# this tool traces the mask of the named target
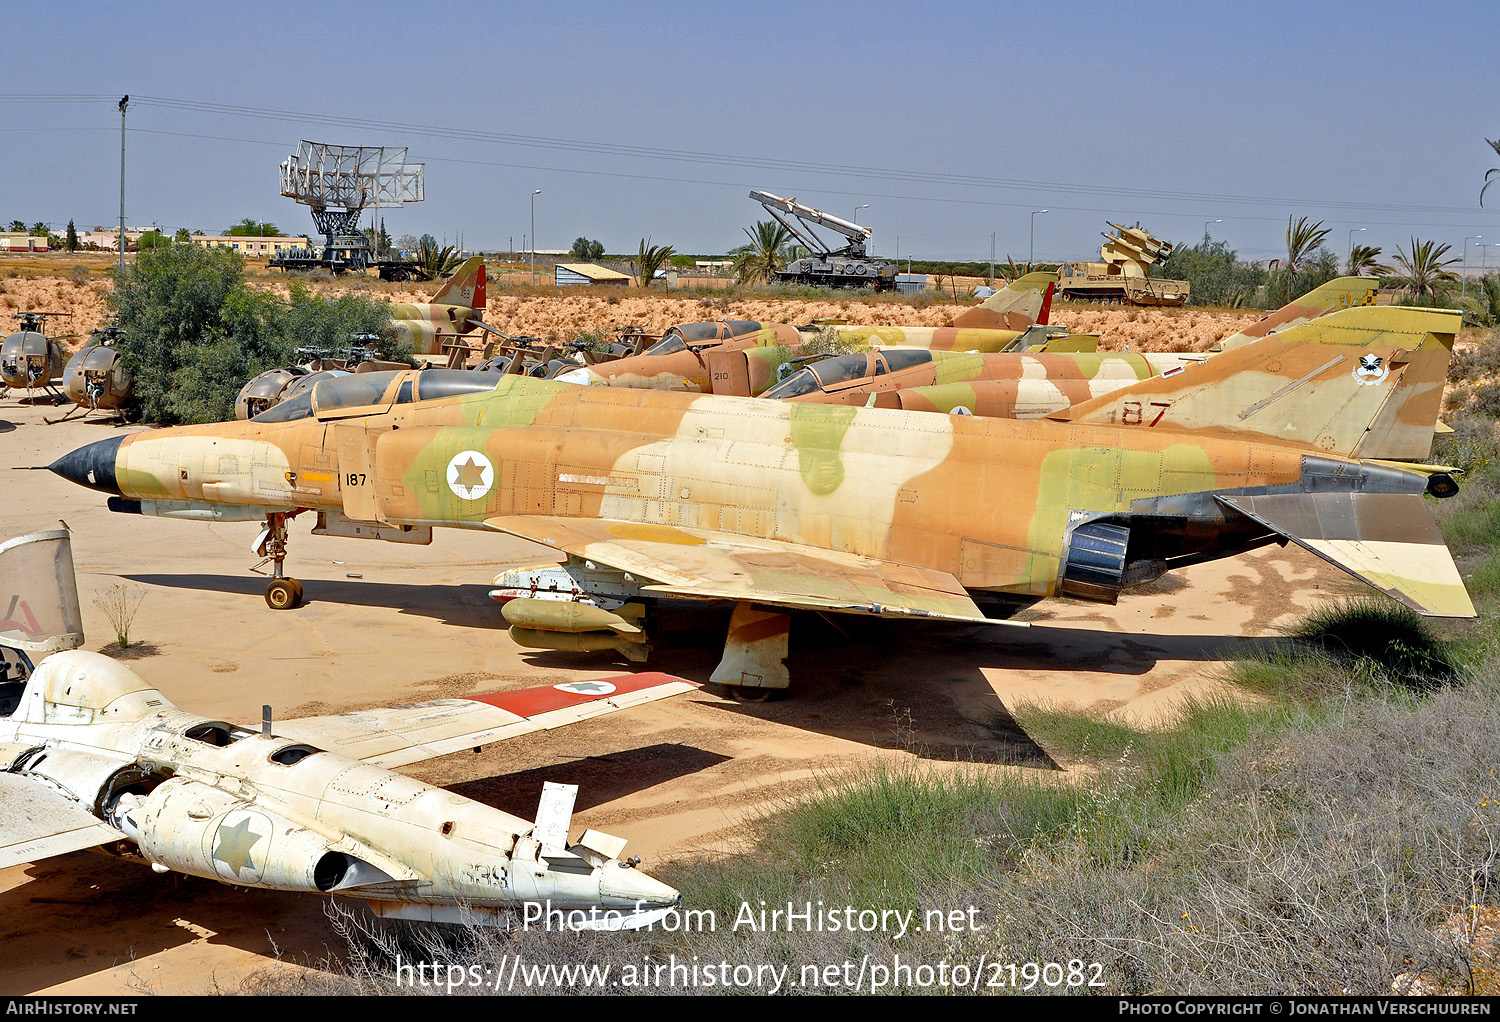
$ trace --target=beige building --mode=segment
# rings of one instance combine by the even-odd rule
[[[49,250],[47,236],[32,236],[25,232],[0,232],[0,252],[45,252]]]
[[[268,259],[286,252],[309,248],[309,240],[306,236],[286,237],[268,237],[220,235],[216,236],[196,234],[192,236],[195,243],[218,248],[229,248],[240,253],[248,258],[261,259]]]

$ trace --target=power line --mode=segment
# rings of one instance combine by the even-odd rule
[[[754,188],[758,183],[644,174],[508,162],[486,161],[443,156],[417,154],[412,158],[431,163],[445,163],[678,184],[693,184],[717,187]],[[817,188],[816,194],[875,198],[888,200],[1021,209],[1030,208],[1031,202],[1007,202],[1002,200],[872,192],[866,189],[852,190]],[[133,132],[162,136],[258,145],[281,149],[287,145],[281,141],[145,128],[131,128]],[[1473,220],[1458,224],[1434,223],[1427,221],[1380,221],[1363,218],[1359,222],[1374,226],[1445,228],[1466,228],[1474,226]],[[1130,215],[1170,217],[1199,217],[1204,213],[1137,208],[1129,208]],[[1052,208],[1065,211],[1122,215],[1121,206],[1097,207],[1055,204]],[[1284,218],[1280,215],[1245,214],[1227,214],[1229,220],[1279,223]],[[107,128],[54,129],[56,130],[113,131]],[[55,130],[0,127],[1,131]],[[1317,208],[1315,203],[1307,203],[1308,208]]]
[[[456,128],[369,118],[276,110],[164,97],[136,96],[138,105],[168,110],[332,126],[444,139],[545,149],[564,152],[804,174],[832,175],[923,184],[1017,190],[1054,195],[1084,195],[1183,202],[1311,207],[1334,210],[1467,215],[1477,212],[1465,207],[1243,195],[1164,189],[1147,189],[1108,185],[1045,182],[971,175],[790,160]],[[0,102],[89,102],[110,99],[84,96],[0,96]]]

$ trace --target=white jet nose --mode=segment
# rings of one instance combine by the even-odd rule
[[[587,386],[598,381],[595,375],[587,368],[581,367],[558,374],[554,379],[558,382]]]

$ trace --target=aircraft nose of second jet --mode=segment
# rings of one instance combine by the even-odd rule
[[[51,471],[77,484],[107,493],[119,495],[121,491],[116,478],[116,456],[124,437],[117,437],[92,443],[71,452],[48,466]]]

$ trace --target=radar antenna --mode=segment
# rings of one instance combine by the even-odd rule
[[[367,208],[397,207],[424,199],[424,164],[407,164],[405,147],[338,146],[301,140],[298,151],[281,163],[281,194],[309,207],[317,230],[324,235],[325,244],[320,263],[337,273],[347,269],[362,270],[370,264],[372,256],[368,239],[358,229],[359,216]]]

